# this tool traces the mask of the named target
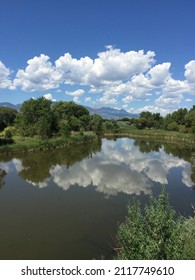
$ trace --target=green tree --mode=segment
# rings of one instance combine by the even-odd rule
[[[73,116],[71,116],[68,121],[68,124],[71,130],[74,131],[80,131],[81,127],[82,127],[82,123],[77,117]]]
[[[179,127],[176,121],[171,122],[167,127],[167,130],[174,131],[178,131]]]
[[[139,129],[143,129],[147,127],[147,121],[144,117],[140,117],[140,118],[136,120],[136,127]]]
[[[14,124],[14,121],[18,113],[15,109],[7,107],[0,107],[0,131],[2,131],[8,126],[10,126]]]
[[[42,138],[46,138],[52,136],[52,134],[55,129],[54,127],[55,121],[54,115],[51,109],[51,104],[53,102],[42,97],[36,100],[32,99],[28,100],[29,101],[24,102],[20,110],[20,112],[17,116],[15,121],[17,127],[24,136],[31,136],[38,135]]]
[[[95,132],[98,136],[99,135],[102,133],[103,128],[102,124],[103,120],[102,120],[101,116],[100,116],[96,114],[95,114],[91,116],[90,125],[91,130]]]
[[[89,130],[89,125],[90,119],[89,112],[84,106],[76,104],[73,102],[68,102],[60,101],[55,104],[52,108],[53,111],[56,119],[56,127],[58,131],[61,130],[61,124],[63,128],[64,121],[68,122],[71,127],[71,130],[75,130],[76,131],[80,130],[81,127],[85,129],[85,130]]]
[[[185,116],[187,115],[188,111],[186,108],[181,108],[176,111],[172,113],[172,117],[173,121],[177,122],[178,125],[184,125],[185,123]]]
[[[195,109],[193,109],[194,107],[189,111],[188,115],[187,113],[185,117],[186,126],[189,130],[191,132],[195,133]]]

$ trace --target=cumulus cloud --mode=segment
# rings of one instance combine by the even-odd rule
[[[10,69],[6,68],[6,67],[0,60],[0,88],[4,89],[7,88],[11,87],[12,83],[10,79],[10,75],[11,73]]]
[[[121,52],[121,49],[114,49],[110,47],[110,48],[103,52],[98,53],[98,57],[94,60],[89,57],[82,57],[78,59],[72,57],[70,53],[66,53],[55,61],[55,66],[50,62],[50,58],[46,55],[42,54],[27,61],[28,65],[25,70],[21,69],[18,71],[14,80],[14,85],[22,88],[22,90],[27,91],[46,90],[58,87],[61,83],[73,85],[74,84],[87,85],[91,87],[96,87],[102,85],[117,84],[122,81],[127,80],[133,75],[147,71],[154,62],[155,53],[151,51],[146,52],[145,54],[143,50],[137,51]]]
[[[44,98],[48,100],[55,101],[57,100],[53,98],[52,94],[48,93],[48,94],[43,95]]]
[[[195,83],[195,60],[193,60],[191,61],[185,65],[185,76],[188,82],[191,83]]]
[[[104,84],[106,82],[110,82],[110,83],[118,81],[118,82],[122,81],[127,80],[132,76],[136,74],[144,72],[149,69],[154,62],[154,57],[156,53],[149,51],[145,54],[143,50],[137,51],[131,51],[124,53],[119,49],[109,48],[107,51],[99,53],[98,58],[94,60],[94,63],[91,75],[90,80],[95,85],[100,83]]]
[[[171,63],[164,63],[155,66],[148,71],[147,76],[149,77],[151,85],[153,85],[157,87],[162,86],[170,77],[170,69]]]
[[[185,76],[187,81],[189,85],[190,91],[194,96],[195,92],[195,60],[193,60],[191,61],[185,65]]]
[[[76,103],[80,103],[81,102],[78,96],[74,96],[73,99],[74,102]]]
[[[83,95],[85,92],[83,89],[79,89],[72,92],[70,91],[66,91],[65,94],[76,97]]]
[[[33,91],[46,90],[56,88],[58,87],[60,82],[60,78],[59,74],[56,70],[55,68],[49,60],[49,56],[42,54],[39,57],[35,56],[35,57],[27,61],[28,66],[27,66],[25,70],[20,69],[17,73],[15,78],[14,81],[14,86],[19,87],[21,87],[22,90],[27,91]]]
[[[53,63],[50,61],[50,57],[44,54],[35,57],[27,61],[27,65],[25,69],[19,69],[12,83],[9,78],[10,74],[10,70],[0,61],[0,88],[8,88],[13,89],[18,87],[25,91],[44,91],[57,88],[64,84],[69,86],[76,85],[79,87],[85,86],[88,90],[78,89],[73,91],[69,90],[64,93],[71,96],[79,102],[78,98],[86,93],[91,95],[91,100],[95,100],[101,104],[115,104],[119,101],[126,104],[139,100],[147,101],[149,94],[155,101],[152,107],[158,107],[169,110],[177,109],[185,94],[195,94],[195,60],[190,61],[185,65],[184,80],[179,80],[173,79],[171,72],[171,62],[166,62],[155,65],[155,52],[151,51],[146,52],[142,50],[136,51],[131,50],[124,52],[119,49],[112,46],[108,45],[104,51],[98,53],[96,58],[92,58],[88,56],[77,58],[72,57],[71,53],[66,53],[60,57]],[[98,94],[98,96],[93,98],[93,94]],[[85,101],[90,102],[89,96]],[[169,102],[169,108],[167,107]]]
[[[117,103],[117,99],[116,98],[111,96],[112,95],[106,94],[105,94],[100,98],[96,100],[100,103],[107,104],[116,104]]]
[[[85,97],[85,102],[91,102],[92,101],[91,97],[87,97],[86,99]]]

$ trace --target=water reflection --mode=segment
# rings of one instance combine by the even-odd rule
[[[0,188],[2,188],[3,187],[5,183],[4,178],[7,173],[4,169],[0,169]]]
[[[142,192],[146,194],[150,193],[151,188],[154,183],[168,184],[168,176],[175,167],[180,171],[182,183],[191,188],[194,184],[192,180],[194,176],[191,161],[191,151],[179,148],[175,145],[158,143],[139,140],[135,141],[127,138],[121,138],[116,141],[103,139],[101,144],[101,142],[95,144],[77,145],[64,149],[59,149],[46,152],[38,152],[30,154],[19,155],[13,159],[4,156],[3,161],[0,166],[6,173],[1,173],[0,179],[0,183],[3,184],[2,178],[14,168],[18,174],[30,184],[40,188],[47,187],[52,182],[64,190],[68,190],[71,186],[76,185],[82,187],[94,186],[96,191],[104,193],[106,196],[115,195],[121,192],[128,194],[139,194]]]

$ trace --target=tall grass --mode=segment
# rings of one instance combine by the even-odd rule
[[[109,135],[114,134],[112,135],[128,136],[133,138],[135,137],[140,138],[138,137],[145,138],[159,139],[175,141],[191,142],[195,142],[195,134],[189,133],[185,133],[170,131],[161,130],[149,129],[142,129],[144,130],[139,129],[122,127],[117,131],[119,132],[116,133],[112,131],[104,131],[104,135]]]
[[[15,136],[14,139],[14,143],[0,146],[0,153],[4,153],[25,152],[31,152],[37,150],[43,150],[54,149],[59,147],[63,147],[70,144],[89,141],[92,141],[96,138],[92,135],[81,135],[77,134],[79,135],[74,135],[67,138],[57,137],[59,138],[53,138],[45,140],[42,140],[37,137],[32,137],[34,138],[27,137]]]

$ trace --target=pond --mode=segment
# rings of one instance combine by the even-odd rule
[[[115,236],[118,222],[122,222],[126,213],[126,206],[137,196],[143,205],[147,202],[152,192],[155,196],[160,193],[162,184],[166,186],[172,207],[179,213],[187,217],[193,214],[191,204],[195,205],[195,192],[194,188],[195,174],[194,158],[192,156],[192,151],[178,144],[154,142],[124,138],[116,139],[103,139],[97,143],[73,145],[67,148],[27,153],[0,156],[0,259],[90,259],[99,258],[103,255],[106,259],[112,259],[113,249],[116,245]]]

